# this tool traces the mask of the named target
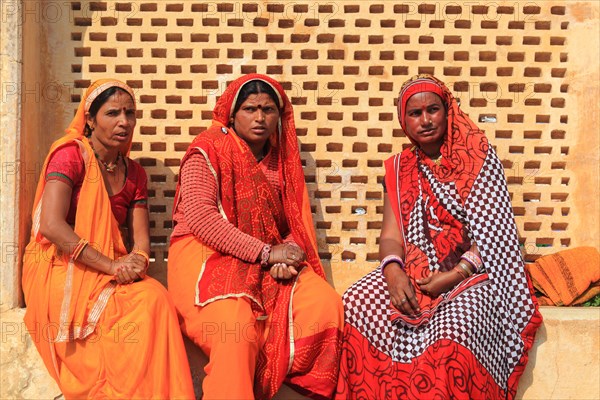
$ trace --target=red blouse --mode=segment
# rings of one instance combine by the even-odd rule
[[[57,150],[52,156],[48,163],[46,174],[46,181],[57,180],[67,183],[72,189],[71,203],[66,219],[69,224],[75,224],[75,217],[79,195],[85,174],[84,162],[78,145],[74,143],[65,146]],[[147,190],[147,177],[143,167],[131,159],[127,158],[128,163],[126,180],[121,190],[117,193],[109,197],[113,214],[120,225],[124,225],[127,219],[128,210],[136,207],[147,208],[148,193]]]

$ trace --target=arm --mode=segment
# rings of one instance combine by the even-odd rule
[[[71,186],[63,181],[53,180],[49,180],[46,184],[42,198],[42,206],[40,218],[40,233],[57,247],[63,254],[70,254],[81,239],[66,221],[66,217],[69,210],[72,192]],[[102,273],[111,275],[115,275],[117,269],[125,264],[123,261],[114,261],[104,255],[88,245],[84,249],[77,259],[77,261]]]
[[[263,248],[267,244],[241,231],[222,216],[217,203],[218,190],[216,180],[203,156],[198,153],[190,157],[181,169],[181,205],[185,220],[193,234],[209,246],[221,253],[231,255],[247,262],[260,262]],[[273,246],[269,258],[268,265],[283,263],[288,265],[299,266],[300,262],[304,259],[304,255],[297,254],[300,249],[296,246],[284,243]]]
[[[393,261],[385,267],[383,273],[387,284],[391,299],[392,304],[405,314],[412,315],[419,311],[419,307],[411,281],[399,263]],[[384,207],[382,227],[379,244],[379,250],[380,260],[390,255],[395,255],[404,258],[403,232],[399,228],[387,194],[388,193],[384,193]]]
[[[127,222],[129,235],[129,242],[132,243],[132,252],[124,258],[131,258],[131,260],[135,260],[135,264],[131,270],[124,269],[122,275],[123,280],[130,282],[145,278],[149,261],[143,256],[139,254],[135,254],[135,251],[140,250],[149,256],[150,250],[149,221],[149,216],[148,209],[144,207],[134,207],[129,209]]]
[[[432,273],[427,277],[416,281],[422,292],[431,296],[436,297],[443,293],[447,292],[464,280],[470,276],[466,271],[468,270],[472,273],[478,272],[473,270],[472,266],[462,259],[457,262],[454,268],[448,271],[442,272],[437,271]],[[469,250],[469,251],[474,253],[477,257],[480,257],[476,243],[473,243]]]
[[[129,210],[128,217],[128,227],[130,243],[132,243],[132,250],[141,250],[148,254],[149,254],[150,250],[149,221],[149,213],[147,208],[140,207],[136,207]]]

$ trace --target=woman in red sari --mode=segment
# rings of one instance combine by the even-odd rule
[[[403,130],[414,146],[386,160],[384,211],[380,243],[381,266],[351,286],[343,297],[346,317],[340,376],[336,397],[342,399],[513,399],[541,318],[525,272],[502,166],[484,134],[460,109],[456,100],[442,82],[431,76],[418,76],[404,83],[398,99],[398,117]]]
[[[168,285],[181,317],[183,332],[197,344],[209,358],[203,383],[203,399],[226,399],[271,398],[284,382],[301,393],[316,398],[330,398],[335,390],[339,360],[339,342],[343,320],[341,299],[326,281],[317,250],[310,207],[300,158],[291,105],[280,84],[267,76],[251,74],[232,81],[217,102],[211,127],[197,136],[183,158],[174,208],[174,229],[169,252]]]
[[[65,135],[52,145],[43,167],[34,202],[32,236],[25,251],[22,282],[27,308],[24,321],[50,374],[56,381],[66,399],[84,398],[105,399],[159,398],[189,399],[194,397],[190,371],[174,307],[164,287],[158,281],[146,276],[150,247],[147,201],[146,175],[142,167],[128,157],[136,121],[134,93],[130,87],[118,80],[107,79],[94,82],[87,90]],[[123,236],[120,228],[127,231],[129,235]]]

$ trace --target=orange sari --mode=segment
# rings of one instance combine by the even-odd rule
[[[133,91],[124,83],[114,80],[101,80],[93,83],[87,91],[65,135],[53,144],[44,164],[34,200],[32,233],[30,242],[25,250],[22,281],[27,308],[24,321],[50,374],[57,382],[66,398],[194,398],[189,368],[174,309],[165,289],[155,280],[148,277],[130,285],[118,285],[112,277],[70,259],[39,233],[40,216],[45,185],[45,171],[52,154],[62,147],[73,142],[79,145],[85,165],[85,174],[77,208],[74,231],[107,257],[115,259],[127,253],[117,223],[112,211],[109,197],[96,159],[87,138],[83,135],[85,124],[85,115],[94,99],[102,92],[114,86],[124,89],[135,99]],[[120,151],[127,156],[131,143],[131,139]]]

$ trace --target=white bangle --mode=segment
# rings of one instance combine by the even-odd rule
[[[385,267],[391,263],[395,262],[398,263],[403,271],[405,270],[405,266],[404,262],[400,256],[394,255],[388,255],[380,262],[380,266],[381,274],[383,275]]]

